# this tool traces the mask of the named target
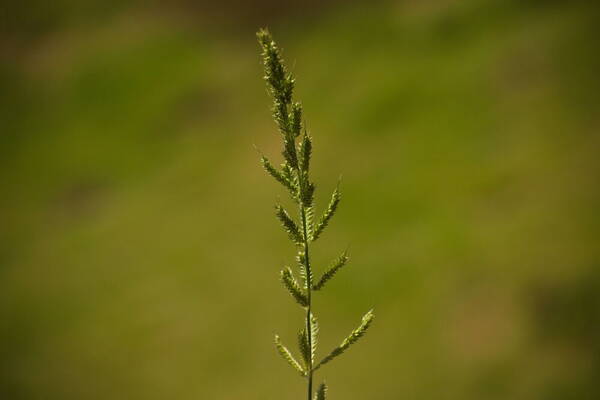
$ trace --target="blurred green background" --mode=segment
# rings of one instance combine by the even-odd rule
[[[352,262],[314,301],[321,324],[321,355],[340,341],[373,305],[378,319],[364,341],[316,375],[328,381],[331,399],[600,399],[600,221],[599,202],[600,8],[591,1],[494,0],[316,1],[290,2],[225,0],[217,2],[40,1],[4,2],[0,36],[0,190],[0,399],[36,399],[304,399],[305,383],[278,358],[271,341],[275,332],[292,345],[303,314],[277,282],[282,265],[293,262],[293,250],[274,218],[272,205],[286,194],[261,170],[253,144],[278,161],[280,140],[270,114],[254,32],[269,25],[297,77],[297,88],[315,144],[314,169],[320,210],[342,173],[344,198],[335,220],[314,249],[317,270],[349,245]]]

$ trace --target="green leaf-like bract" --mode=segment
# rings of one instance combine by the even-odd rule
[[[333,193],[330,201],[327,208],[315,226],[314,231],[312,237],[312,241],[316,241],[326,227],[336,211],[339,203],[341,199],[341,195],[337,186]]]
[[[289,292],[296,301],[303,307],[308,307],[308,301],[306,296],[303,290],[298,283],[294,277],[292,271],[289,267],[287,267],[281,271],[281,280],[284,286]]]
[[[346,250],[338,257],[334,261],[323,274],[317,283],[313,285],[312,290],[321,290],[325,283],[335,276],[335,275],[347,262],[349,258],[348,258]]]
[[[291,240],[298,244],[302,244],[302,235],[296,223],[290,216],[287,212],[281,205],[276,205],[276,214],[283,226],[285,230],[288,234]]]
[[[366,332],[370,326],[373,320],[374,315],[371,309],[363,317],[360,325],[350,333],[350,335],[337,347],[316,366],[313,370],[315,370],[319,368],[323,365],[329,362],[344,352],[348,348],[362,337]]]
[[[290,351],[282,344],[280,339],[278,335],[275,335],[275,344],[277,349],[279,353],[284,359],[286,361],[298,372],[299,372],[301,376],[306,376],[306,372],[298,362],[292,355]]]
[[[327,387],[325,383],[322,383],[319,387],[315,395],[314,399],[317,400],[326,400]]]

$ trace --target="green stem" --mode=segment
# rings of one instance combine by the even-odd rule
[[[306,272],[307,300],[306,329],[308,340],[308,347],[311,353],[310,354],[307,374],[308,382],[308,387],[307,400],[312,400],[313,369],[312,350],[312,344],[311,313],[311,299],[312,277],[312,273],[310,265],[307,224],[306,211],[301,199],[303,198],[301,193],[299,204],[302,222],[303,234],[303,243]],[[305,186],[301,183],[302,177],[302,173],[299,167],[297,168],[299,184],[301,188]]]
[[[311,298],[312,276],[310,265],[308,240],[307,231],[307,225],[305,208],[302,204],[301,207],[302,220],[304,236],[304,249],[306,266],[307,288],[307,301],[306,328],[308,339],[308,348],[312,350],[312,340],[311,317]],[[308,380],[308,395],[307,399],[311,400],[312,396],[313,365],[312,355],[309,357]]]

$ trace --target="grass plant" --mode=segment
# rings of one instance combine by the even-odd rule
[[[364,315],[359,326],[350,333],[342,342],[318,362],[316,356],[319,328],[313,309],[314,292],[323,290],[328,282],[346,265],[349,259],[346,251],[336,258],[318,278],[314,274],[310,252],[311,245],[320,238],[337,210],[341,199],[339,184],[334,190],[328,205],[319,218],[314,218],[314,199],[315,185],[310,179],[309,169],[313,146],[312,138],[306,129],[301,103],[295,101],[293,97],[295,78],[286,68],[280,50],[267,30],[262,29],[256,34],[262,51],[265,79],[268,90],[273,99],[273,116],[283,140],[283,163],[278,168],[263,154],[260,160],[266,172],[285,188],[298,208],[298,218],[294,218],[280,203],[275,206],[276,215],[297,250],[296,260],[300,283],[291,267],[285,266],[281,272],[281,282],[298,305],[306,310],[304,326],[298,332],[297,343],[300,356],[299,361],[283,343],[278,335],[275,336],[275,345],[279,353],[289,365],[307,380],[307,400],[313,399],[313,378],[314,372],[340,355],[364,335],[372,323],[374,315],[371,309]],[[327,386],[322,382],[314,394],[314,400],[326,400]]]

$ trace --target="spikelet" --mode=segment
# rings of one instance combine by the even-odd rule
[[[284,150],[282,151],[282,155],[292,168],[298,168],[298,163],[294,138],[291,136],[286,136],[284,139]]]
[[[302,140],[299,146],[298,152],[300,159],[300,166],[302,171],[308,173],[310,165],[310,161],[312,153],[312,140],[309,135],[305,132]]]
[[[281,205],[276,205],[276,215],[282,224],[282,225],[292,241],[298,245],[302,243],[302,235],[296,223],[287,212]]]
[[[291,105],[290,124],[290,129],[294,137],[298,137],[300,135],[302,128],[302,107],[300,103],[296,102]]]
[[[262,48],[263,63],[265,72],[264,80],[266,80],[269,91],[274,99],[273,112],[273,116],[283,137],[284,143],[284,149],[282,153],[285,159],[292,168],[297,168],[298,164],[295,142],[295,137],[299,135],[301,123],[294,118],[301,118],[301,108],[299,104],[292,106],[292,95],[295,81],[293,75],[287,71],[280,51],[271,37],[268,31],[262,30],[257,33],[258,40]],[[292,109],[292,114],[287,113],[290,106]]]
[[[267,82],[269,88],[272,95],[283,103],[288,103],[291,101],[294,84],[294,78],[288,73],[283,61],[281,54],[276,44],[267,30],[262,29],[257,33],[257,37],[262,48],[262,52],[265,74],[264,78]]]
[[[311,208],[314,200],[315,185],[309,180],[309,171],[310,159],[312,152],[312,142],[306,131],[304,136],[298,147],[299,167],[299,184],[300,199],[304,207]]]
[[[310,314],[310,322],[311,338],[310,349],[311,363],[314,363],[317,347],[318,340],[319,326],[316,318],[312,312]]]
[[[315,316],[311,312],[310,317],[310,323],[309,321],[311,335],[310,336],[310,340],[307,334],[306,327],[304,327],[299,331],[298,336],[298,342],[299,348],[303,358],[307,371],[310,367],[315,361],[315,356],[317,347],[318,339],[319,326]]]
[[[281,280],[284,286],[296,301],[303,307],[308,307],[308,301],[306,296],[303,290],[297,282],[293,275],[292,271],[288,266],[281,271]]]
[[[299,251],[296,257],[297,262],[300,270],[300,274],[303,280],[304,284],[304,289],[306,289],[312,285],[312,271],[307,267],[306,262],[306,257],[303,249]]]
[[[300,180],[300,200],[303,206],[306,208],[312,207],[314,201],[314,197],[315,185],[309,181],[308,174],[307,172],[301,172],[302,176]]]
[[[337,347],[316,366],[313,370],[317,370],[319,368],[323,365],[329,362],[341,354],[364,335],[370,326],[373,320],[374,315],[371,309],[363,317],[360,325],[350,333],[350,335]]]
[[[309,370],[311,363],[311,353],[308,336],[304,327],[298,333],[298,344],[299,350],[303,360],[305,369]]]
[[[314,400],[326,400],[326,397],[327,387],[325,383],[322,383],[315,394]]]
[[[364,335],[370,326],[374,318],[373,310],[369,310],[362,318],[361,324],[354,330],[351,333],[342,343],[340,346],[345,349],[354,343]]]
[[[325,272],[323,274],[317,283],[312,286],[312,290],[320,290],[330,279],[334,277],[337,272],[344,266],[345,266],[348,260],[347,252],[345,250],[339,257],[335,259]]]
[[[311,206],[309,207],[305,207],[305,217],[306,221],[307,237],[307,241],[310,241],[313,235],[314,227],[314,208],[315,207]]]
[[[336,211],[339,203],[341,199],[341,195],[337,186],[332,195],[331,199],[327,208],[315,226],[312,238],[312,241],[316,241],[326,227]]]
[[[267,172],[270,175],[277,181],[283,185],[289,191],[293,198],[295,198],[298,190],[296,182],[294,182],[293,178],[284,170],[279,170],[274,167],[268,159],[268,158],[262,155],[261,160],[263,167]]]
[[[298,182],[296,174],[294,172],[290,166],[287,162],[286,162],[281,165],[281,170],[284,177],[288,180],[293,183],[294,187],[298,188]]]
[[[289,350],[282,344],[280,339],[278,335],[275,335],[275,344],[278,352],[284,359],[291,366],[302,376],[306,376],[307,374],[298,361],[294,358]]]

